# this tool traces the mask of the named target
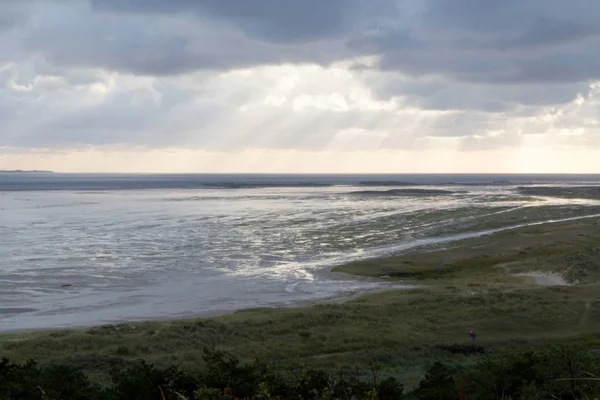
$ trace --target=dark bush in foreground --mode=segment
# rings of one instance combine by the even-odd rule
[[[419,386],[415,391],[416,398],[423,400],[453,400],[459,397],[452,370],[439,362],[436,362],[427,372],[425,378],[420,382]]]
[[[0,399],[69,400],[183,400],[232,400],[236,399],[271,400],[283,399],[306,400],[381,400],[414,399],[423,400],[468,399],[510,399],[514,400],[551,399],[564,400],[594,398],[600,393],[597,377],[600,371],[600,356],[596,352],[568,347],[557,347],[542,352],[522,351],[485,358],[473,367],[458,371],[439,362],[434,363],[426,372],[424,378],[413,392],[404,395],[403,384],[393,377],[379,379],[375,374],[368,380],[359,379],[358,374],[335,374],[301,365],[287,368],[274,368],[264,363],[245,364],[225,353],[211,349],[204,350],[205,369],[194,377],[174,367],[162,369],[143,362],[131,365],[127,368],[112,368],[110,384],[106,387],[95,385],[78,369],[63,365],[41,366],[32,361],[21,365],[3,359],[0,363]]]
[[[107,398],[111,399],[128,400],[134,400],[157,399],[163,397],[166,399],[179,399],[183,396],[191,399],[198,386],[197,381],[190,376],[182,372],[175,367],[171,367],[166,369],[159,369],[143,362],[126,370],[115,369],[111,372],[113,387],[107,391]]]
[[[452,354],[461,354],[468,355],[479,354],[483,354],[484,350],[483,346],[468,344],[452,344],[450,345],[438,345],[437,348]]]
[[[14,364],[3,358],[0,364],[0,399],[70,399],[75,400],[104,399],[104,393],[102,389],[92,384],[83,373],[71,367],[62,365],[40,368],[35,362],[31,361],[23,365]]]

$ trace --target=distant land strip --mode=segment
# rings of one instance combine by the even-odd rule
[[[54,171],[40,170],[0,170],[0,173],[54,173]]]

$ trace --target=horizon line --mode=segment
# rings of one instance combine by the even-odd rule
[[[117,172],[113,171],[76,171],[28,170],[23,170],[17,169],[15,170],[0,170],[1,174],[33,174],[37,173],[42,174],[61,174],[65,175],[70,174],[105,175],[600,175],[600,172],[154,172],[133,172],[121,171]]]

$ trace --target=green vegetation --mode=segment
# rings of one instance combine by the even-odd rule
[[[413,390],[405,392],[403,384],[394,377],[383,377],[376,368],[371,368],[369,377],[363,378],[350,368],[331,372],[301,364],[295,364],[284,368],[258,361],[246,364],[221,351],[206,348],[203,355],[204,367],[195,374],[188,373],[175,366],[159,368],[140,361],[127,366],[112,365],[110,372],[110,383],[100,385],[89,380],[84,373],[70,365],[39,366],[33,361],[21,365],[12,363],[4,358],[0,364],[0,397],[9,399],[120,400],[168,400],[172,399],[223,400],[245,399],[264,400],[290,399],[307,400],[399,400],[404,399],[427,400],[455,400],[461,398],[488,399],[579,399],[599,395],[600,355],[588,348],[573,345],[547,348],[541,351],[519,350],[499,354],[493,357],[482,357],[478,363],[457,369],[437,361],[428,367],[423,378]],[[472,344],[462,349],[483,349]]]
[[[357,184],[360,186],[412,186],[416,186],[417,184],[413,182],[399,181],[393,181],[390,180],[386,181],[361,181]]]
[[[437,236],[450,235],[465,232],[480,231],[503,228],[513,226],[518,226],[530,223],[539,223],[551,220],[558,220],[600,214],[600,206],[593,206],[577,207],[565,205],[547,205],[543,206],[523,206],[509,209],[504,207],[488,212],[481,212],[470,215],[466,215],[462,212],[457,213],[452,220],[433,225],[425,229],[427,236]],[[490,210],[487,207],[483,210]],[[433,217],[437,213],[432,213]]]
[[[526,195],[539,196],[552,196],[566,198],[598,199],[600,199],[600,186],[585,186],[563,187],[526,186],[517,188],[519,192]]]
[[[4,336],[0,346],[1,354],[18,361],[34,358],[42,363],[58,362],[76,366],[100,378],[112,363],[129,363],[141,358],[163,367],[174,364],[190,371],[202,365],[202,349],[207,345],[226,350],[248,362],[258,358],[281,365],[300,361],[328,369],[355,366],[365,370],[375,363],[383,372],[397,374],[409,383],[419,381],[422,367],[435,359],[455,363],[470,363],[480,356],[476,353],[457,358],[446,346],[466,343],[470,329],[476,330],[482,343],[492,351],[519,346],[543,345],[549,342],[600,331],[600,305],[597,288],[551,287],[517,290],[511,293],[500,290],[487,290],[474,286],[467,293],[455,287],[375,293],[341,304],[324,304],[302,309],[277,309],[251,310],[209,320],[149,322],[93,328],[85,330],[69,330]]]
[[[502,285],[505,290],[522,285],[521,279],[513,276],[515,272],[534,271],[558,272],[573,282],[579,278],[585,283],[595,282],[600,275],[599,266],[600,221],[599,217],[558,223],[544,224],[502,231],[495,234],[451,243],[442,248],[421,249],[407,253],[382,259],[365,260],[334,268],[334,271],[359,275],[392,279],[413,280],[430,285],[440,281],[445,285],[449,284],[466,286],[471,283],[488,284],[493,283]]]
[[[324,302],[307,307],[290,309],[251,309],[215,318],[172,321],[154,321],[97,327],[86,329],[7,334],[0,336],[0,354],[20,363],[36,359],[40,376],[55,365],[66,365],[77,373],[83,372],[94,384],[109,388],[115,384],[114,368],[131,372],[119,373],[121,377],[137,376],[140,359],[154,365],[152,371],[164,371],[175,365],[179,373],[197,380],[209,366],[204,348],[215,348],[231,354],[243,364],[263,360],[289,383],[291,370],[300,364],[318,376],[328,376],[327,390],[331,390],[331,381],[340,370],[352,371],[357,382],[371,382],[357,398],[373,398],[372,376],[375,372],[380,383],[391,376],[416,398],[434,398],[437,381],[463,392],[465,379],[478,383],[474,386],[488,394],[468,398],[500,398],[497,392],[491,393],[489,377],[472,375],[484,370],[504,379],[513,399],[553,398],[532,396],[534,391],[548,391],[559,398],[581,398],[562,394],[574,389],[558,380],[566,370],[562,355],[551,362],[542,350],[551,345],[567,342],[594,350],[600,342],[600,217],[521,228],[377,260],[369,260],[338,267],[335,271],[416,284],[416,289],[371,293],[342,302]],[[534,273],[561,276],[572,285],[539,286],[529,277],[516,274]],[[596,363],[585,359],[575,376],[581,377],[584,372],[597,374]],[[467,340],[470,329],[478,333],[478,345],[474,346]],[[198,395],[199,385],[184,394],[188,399]],[[199,398],[221,398],[222,392],[209,397],[211,386]],[[258,396],[261,382],[255,380],[252,396]],[[586,397],[595,394],[595,386],[588,382]],[[352,398],[328,396],[319,391],[320,397],[293,397],[298,398]],[[524,350],[535,350],[534,355],[522,356]],[[69,398],[58,394],[48,398]]]
[[[369,229],[398,235],[400,239],[404,233],[414,238],[425,238],[439,236],[455,235],[460,233],[475,232],[519,226],[531,223],[540,223],[551,220],[558,220],[595,215],[600,215],[600,206],[589,205],[583,206],[561,205],[531,205],[531,202],[522,202],[519,206],[499,204],[495,207],[489,206],[474,206],[418,212],[412,214],[388,215],[371,219],[367,222]],[[352,231],[340,231],[347,235],[360,235],[354,226]]]
[[[450,195],[461,192],[450,191],[446,190],[432,189],[392,189],[388,190],[370,190],[349,192],[353,195],[378,196],[439,196]]]

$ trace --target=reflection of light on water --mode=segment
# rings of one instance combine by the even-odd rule
[[[562,205],[569,206],[600,206],[600,200],[590,199],[574,199],[553,197],[534,196],[538,198],[543,201],[545,205],[553,205],[558,206]]]
[[[465,188],[453,186],[447,190],[469,190],[469,194],[435,197],[361,197],[348,195],[352,187],[247,189],[167,190],[124,192],[79,192],[4,193],[1,214],[0,281],[11,300],[26,308],[44,310],[12,317],[5,329],[23,326],[54,326],[74,324],[91,324],[118,319],[145,318],[280,304],[331,297],[361,290],[388,287],[390,283],[337,277],[327,273],[329,267],[356,260],[381,256],[416,247],[489,233],[497,230],[479,230],[477,223],[544,206],[600,206],[599,201],[545,198],[536,202],[515,200],[516,194],[507,188]],[[511,201],[500,201],[498,196],[507,196]],[[0,300],[9,301],[8,295],[0,295]],[[72,286],[60,288],[65,282]]]

